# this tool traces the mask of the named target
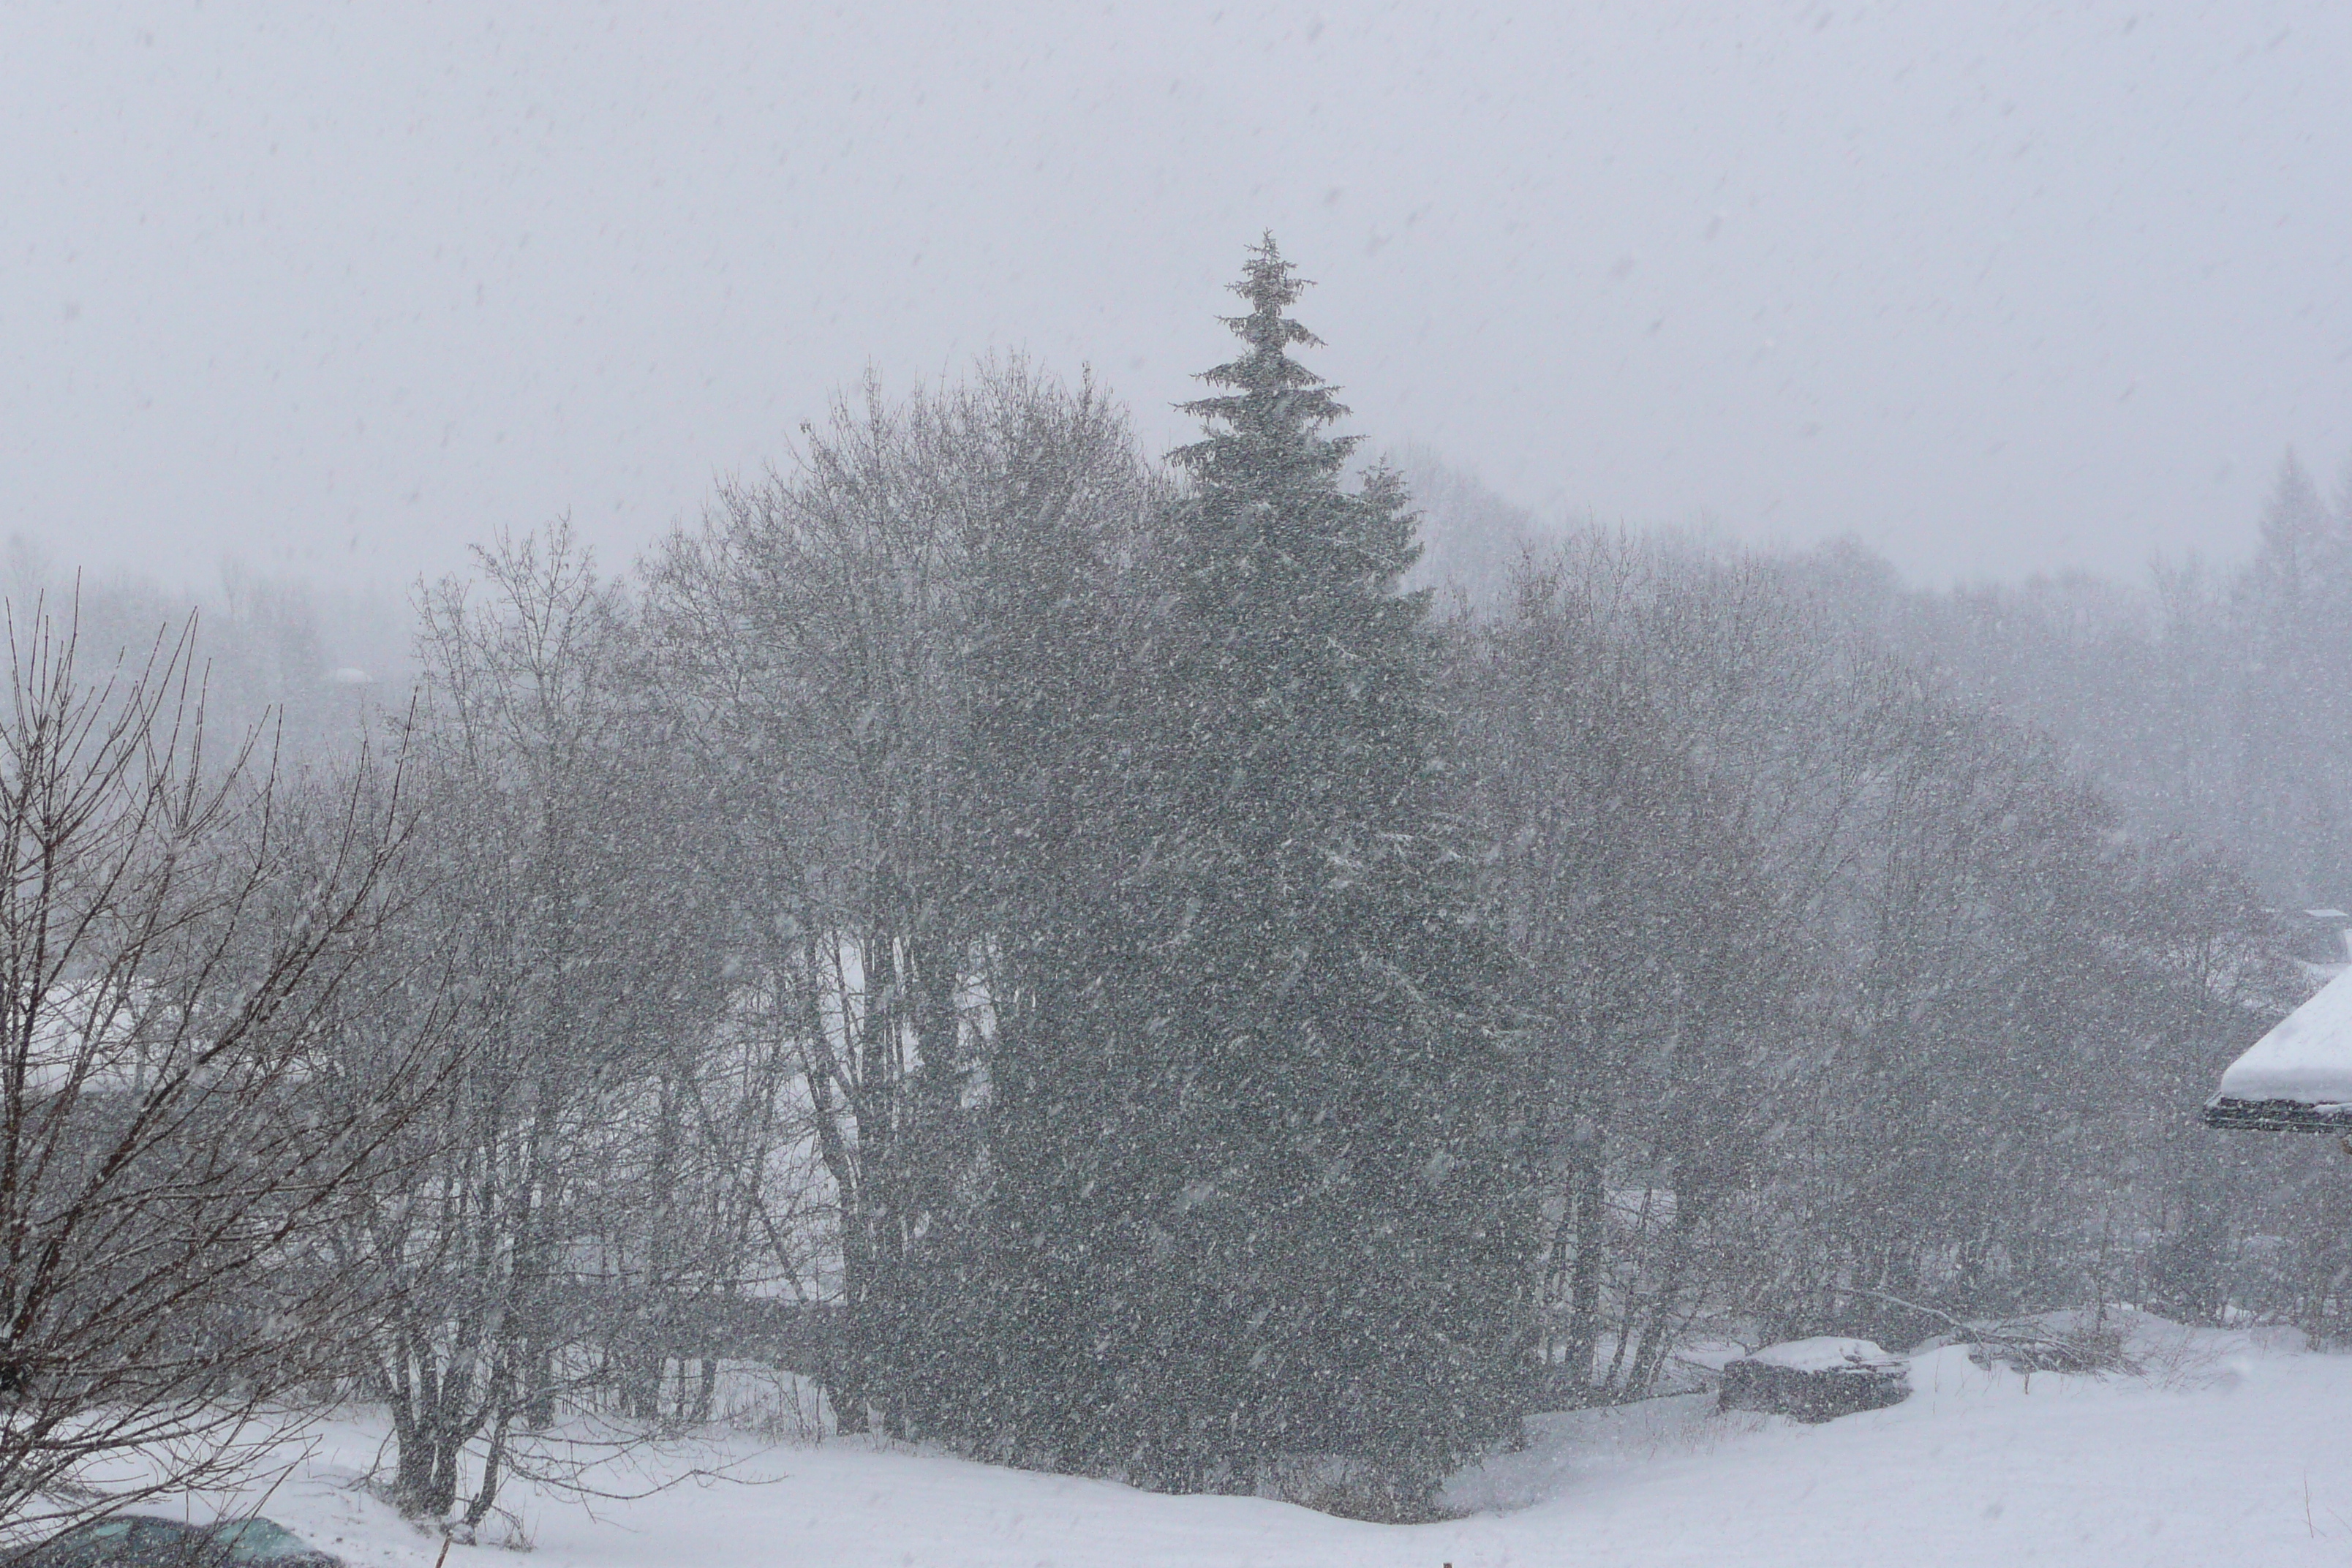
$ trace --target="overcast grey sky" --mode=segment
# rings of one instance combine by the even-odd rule
[[[1370,438],[1424,443],[1517,500],[1635,523],[1711,518],[1735,535],[1799,541],[1851,532],[1929,580],[2077,565],[2132,574],[2155,553],[2238,553],[2284,447],[2332,480],[2352,436],[2352,6],[2341,4],[1694,4],[1357,6],[764,5],[143,6],[0,1],[0,459],[6,518],[60,559],[198,579],[226,557],[331,582],[444,570],[488,531],[567,512],[615,564],[702,503],[716,472],[758,468],[869,363],[892,387],[1016,347],[1066,373],[1091,363],[1162,447],[1184,434],[1168,407],[1227,346],[1213,320],[1247,244],[1269,226],[1319,286],[1300,308]]]

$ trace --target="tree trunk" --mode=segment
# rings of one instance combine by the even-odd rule
[[[1599,1141],[1580,1148],[1570,1176],[1568,1221],[1563,1226],[1573,1237],[1574,1255],[1570,1269],[1570,1320],[1561,1376],[1564,1387],[1574,1392],[1579,1404],[1592,1403],[1594,1363],[1601,1327],[1601,1285],[1605,1258],[1605,1199]]]

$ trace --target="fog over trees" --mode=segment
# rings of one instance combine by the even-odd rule
[[[746,1368],[805,1394],[818,1422],[1022,1466],[1423,1519],[1448,1472],[1519,1437],[1529,1413],[1636,1400],[1672,1384],[1689,1344],[1849,1333],[1908,1345],[1959,1321],[2126,1300],[2189,1323],[2268,1319],[2336,1336],[2352,1315],[2340,1158],[2305,1141],[2214,1140],[2194,1120],[2220,1069],[2315,984],[2293,912],[2352,901],[2352,472],[2330,492],[2290,456],[2240,561],[1928,592],[1853,544],[1782,551],[1538,520],[1350,416],[1316,371],[1311,294],[1270,236],[1244,265],[1232,359],[1205,372],[1192,445],[1147,451],[1111,394],[1004,357],[936,387],[851,387],[765,472],[717,484],[705,514],[633,563],[596,561],[561,521],[499,531],[404,611],[237,579],[194,616],[164,594],[16,553],[7,575],[13,695],[0,721],[0,1514],[22,1523],[89,1510],[92,1466],[168,1438],[179,1484],[236,1466],[288,1426],[356,1405],[388,1411],[390,1493],[416,1518],[478,1527],[512,1476],[579,1485],[589,1456],[719,1422]]]

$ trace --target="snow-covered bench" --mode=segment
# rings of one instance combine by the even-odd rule
[[[1866,1340],[1825,1336],[1777,1344],[1724,1365],[1719,1408],[1784,1415],[1809,1423],[1824,1422],[1843,1415],[1890,1405],[1908,1397],[1907,1363]]]

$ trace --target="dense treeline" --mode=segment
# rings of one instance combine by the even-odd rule
[[[1361,467],[1290,310],[1303,286],[1267,243],[1240,282],[1236,358],[1207,374],[1201,441],[1155,465],[1100,391],[997,364],[957,388],[842,402],[782,471],[733,486],[630,575],[605,577],[562,527],[501,540],[417,601],[414,698],[343,694],[294,727],[348,745],[175,830],[324,891],[332,938],[245,935],[276,903],[206,903],[227,947],[187,999],[161,1005],[184,952],[102,911],[111,1011],[78,1033],[52,1022],[80,970],[8,969],[8,1119],[79,1150],[122,1113],[120,1040],[222,1040],[203,1008],[284,992],[221,1083],[340,1140],[281,1147],[333,1176],[218,1276],[217,1323],[332,1298],[334,1331],[270,1341],[270,1397],[301,1384],[389,1408],[403,1507],[478,1525],[511,1473],[561,1480],[583,1443],[713,1419],[727,1362],[791,1367],[822,1385],[836,1425],[1172,1489],[1284,1490],[1403,1518],[1427,1511],[1442,1478],[1541,1409],[1652,1393],[1691,1342],[1850,1331],[1907,1343],[1960,1318],[2126,1299],[2202,1321],[2249,1310],[2331,1325],[2341,1266],[2307,1150],[2216,1143],[2191,1118],[2218,1068],[2302,994],[2258,890],[2336,875],[2326,683],[2347,527],[2287,484],[2251,577],[2224,595],[2168,579],[2166,619],[2098,618],[2073,587],[1940,598],[1905,593],[1850,552],[1783,557],[1600,532],[1442,556],[1465,593],[1417,587],[1417,499],[1444,542],[1510,520],[1463,480]],[[267,601],[228,640],[317,657]],[[131,703],[122,746],[179,757],[160,706]],[[0,1369],[79,1408],[61,1362]],[[58,1473],[0,1450],[16,1507]],[[2221,645],[2261,650],[2226,687],[2195,676]],[[2095,781],[2082,764],[2123,724],[2147,732]],[[26,1263],[13,1240],[5,1308],[29,1326]],[[2201,804],[2225,798],[2263,834],[2216,832]],[[282,795],[301,830],[281,852],[264,805]],[[71,1216],[37,1191],[16,1234]]]

